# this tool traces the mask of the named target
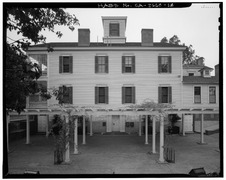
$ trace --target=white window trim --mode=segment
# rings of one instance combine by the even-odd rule
[[[193,96],[193,104],[202,104],[202,85],[194,85],[193,88],[193,92],[192,90]],[[196,87],[200,87],[201,88],[200,91],[201,95],[200,96],[201,102],[199,103],[195,103],[195,101],[194,96],[195,98],[194,89]]]
[[[215,85],[209,85],[207,90],[208,92],[207,91],[208,97],[208,104],[217,104],[217,86]],[[210,99],[209,98],[210,94],[209,93],[209,88],[211,87],[215,87],[216,93],[215,91],[216,95],[215,93],[215,98],[216,102],[214,103],[210,103]]]

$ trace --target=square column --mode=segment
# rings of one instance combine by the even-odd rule
[[[164,116],[162,115],[160,115],[160,146],[159,159],[159,163],[164,163],[165,162],[164,155]]]
[[[92,124],[92,120],[93,116],[91,114],[90,119],[90,136],[93,136]]]
[[[141,124],[142,116],[141,115],[137,116],[139,117],[139,136],[141,136]]]
[[[182,135],[185,136],[185,121],[184,123],[185,119],[184,114],[182,114]]]
[[[29,115],[26,115],[26,144],[30,144],[30,126]]]
[[[86,129],[85,120],[85,116],[83,116],[83,143],[81,143],[85,145],[86,143]]]
[[[147,146],[148,142],[148,115],[145,115],[145,143]]]
[[[78,154],[79,153],[78,148],[78,117],[76,117],[74,123],[74,153],[72,154]]]
[[[152,116],[152,153],[156,153],[156,117],[154,116]]]
[[[9,152],[9,127],[10,119],[10,115],[6,115],[6,126],[7,140],[7,152]]]
[[[46,137],[50,136],[49,135],[49,120],[50,116],[48,114],[47,116],[46,129]]]
[[[201,114],[201,118],[200,127],[200,142],[197,144],[203,145],[208,144],[204,142],[204,114]]]
[[[65,155],[65,161],[66,163],[70,162],[70,150],[69,141],[67,141],[66,144],[65,150],[66,148]],[[70,136],[69,135],[69,116],[67,116],[69,115],[65,116],[66,126],[66,137]]]

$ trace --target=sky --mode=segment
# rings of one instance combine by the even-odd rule
[[[78,42],[78,28],[90,28],[90,38],[91,42],[102,42],[103,34],[102,16],[127,16],[126,37],[128,42],[141,42],[141,29],[149,28],[154,30],[154,42],[160,42],[163,37],[170,39],[173,35],[177,35],[181,41],[181,43],[185,43],[186,46],[192,45],[196,55],[200,56],[205,58],[205,65],[214,68],[215,65],[219,63],[219,34],[218,27],[220,24],[218,21],[220,14],[219,4],[215,3],[194,3],[191,7],[185,8],[109,8],[75,8],[66,9],[67,12],[74,14],[79,20],[80,25],[78,25],[74,31],[70,31],[67,27],[57,27],[56,30],[60,30],[63,32],[63,36],[59,38],[54,34],[47,31],[43,32],[46,37],[47,37],[46,42]],[[11,34],[12,39],[18,38],[16,34]],[[214,75],[213,71],[212,75]]]

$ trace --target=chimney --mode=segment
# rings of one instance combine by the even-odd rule
[[[215,65],[215,77],[218,77],[219,79],[219,64],[217,65]]]
[[[78,29],[78,46],[89,46],[90,44],[90,30],[88,29]]]
[[[203,66],[204,65],[203,61],[204,63],[204,59],[202,57],[196,60],[197,64],[198,65]]]
[[[142,38],[141,41],[142,46],[153,46],[153,29],[142,29],[141,34],[142,37],[140,38]]]

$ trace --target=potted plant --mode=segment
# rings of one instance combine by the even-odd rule
[[[176,114],[171,114],[167,117],[169,117],[170,126],[168,128],[168,133],[171,134],[179,134],[180,128],[177,126],[174,125],[178,122],[178,120],[182,119]]]

